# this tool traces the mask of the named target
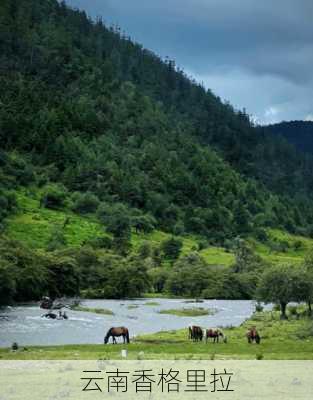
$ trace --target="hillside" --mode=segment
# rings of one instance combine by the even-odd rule
[[[296,147],[299,151],[311,154],[313,153],[313,121],[290,121],[288,122],[283,122],[266,126],[265,129],[268,132],[276,136],[280,136],[286,139],[290,143]]]
[[[111,237],[111,235],[105,232],[99,222],[92,216],[81,216],[67,210],[59,211],[40,208],[40,194],[27,191],[17,193],[18,211],[7,219],[7,227],[6,232],[9,238],[17,240],[31,248],[43,250],[47,248],[57,226],[63,226],[65,220],[70,220],[64,229],[65,245],[69,248],[74,247],[79,248],[85,243],[99,237]],[[289,262],[298,263],[302,262],[306,253],[313,246],[313,239],[288,234],[278,230],[268,230],[268,240],[264,243],[252,238],[247,238],[248,242],[264,260],[274,262]],[[236,260],[233,251],[220,247],[213,246],[208,244],[203,248],[201,236],[184,235],[186,236],[178,236],[182,241],[181,257],[187,256],[193,251],[198,251],[208,265],[230,266]],[[155,230],[150,233],[137,233],[133,231],[131,237],[131,250],[137,254],[144,242],[149,242],[152,248],[157,248],[161,242],[170,239],[171,234]]]
[[[55,296],[83,294],[98,297],[135,297],[149,291],[174,295],[222,298],[252,298],[259,276],[269,262],[290,261],[299,264],[310,247],[313,228],[312,178],[313,162],[309,156],[304,157],[284,141],[254,127],[245,113],[236,110],[190,79],[170,61],[165,61],[99,21],[91,22],[83,12],[73,10],[55,0],[3,0],[0,5],[0,190],[0,221],[2,234],[0,238],[0,302],[38,299],[44,294]]]

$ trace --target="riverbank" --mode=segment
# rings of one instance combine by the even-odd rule
[[[78,305],[76,305],[69,308],[73,311],[77,311],[94,313],[98,314],[107,315],[114,315],[114,313],[110,310],[109,309],[97,308],[86,307]]]
[[[293,319],[286,321],[280,321],[278,312],[266,312],[255,314],[238,328],[228,328],[223,330],[228,339],[228,343],[209,344],[201,343],[194,343],[188,340],[187,328],[175,331],[161,332],[155,334],[139,336],[131,341],[130,345],[80,345],[28,347],[26,349],[22,348],[15,352],[8,349],[0,349],[0,359],[10,360],[8,359],[33,360],[42,359],[51,360],[56,359],[60,360],[67,359],[121,359],[121,349],[128,349],[128,359],[231,359],[302,360],[313,360],[313,321],[307,318]],[[261,345],[248,344],[245,335],[246,330],[254,324],[262,337]]]

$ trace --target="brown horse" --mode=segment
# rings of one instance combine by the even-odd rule
[[[201,327],[197,326],[189,326],[189,339],[192,339],[194,341],[202,341],[203,337],[203,331]]]
[[[246,334],[247,339],[250,344],[254,342],[257,344],[260,344],[261,340],[261,338],[255,327],[253,327],[249,329]]]
[[[220,337],[224,339],[223,340],[226,344],[226,338],[222,331],[219,329],[207,329],[206,332],[205,336],[206,338],[206,344],[208,341],[208,339],[212,339],[213,341],[213,343],[219,342],[219,339]]]
[[[128,343],[130,342],[129,337],[129,332],[127,328],[125,327],[113,327],[109,329],[104,339],[104,344],[107,344],[109,340],[109,339],[112,335],[113,343],[114,344],[116,344],[116,337],[124,336],[123,337],[123,341],[124,345],[126,341]]]

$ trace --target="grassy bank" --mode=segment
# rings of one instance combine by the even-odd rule
[[[114,315],[114,314],[111,310],[107,309],[99,308],[93,308],[76,305],[76,306],[71,307],[71,310],[76,311],[87,312],[99,314],[106,315]]]
[[[272,313],[258,313],[239,327],[223,329],[228,338],[228,344],[221,343],[217,344],[194,343],[188,340],[187,328],[182,330],[165,332],[141,336],[133,339],[129,345],[105,345],[101,344],[95,345],[76,345],[41,347],[31,347],[14,352],[8,349],[0,349],[0,359],[121,359],[121,349],[127,347],[130,360],[142,357],[149,359],[263,359],[267,360],[272,359],[280,360],[291,359],[298,360],[313,359],[313,321],[308,319],[291,319],[287,321],[280,321],[278,313]],[[256,326],[262,338],[261,345],[248,344],[245,337],[246,330],[252,325]],[[104,338],[99,338],[100,344]]]
[[[173,309],[163,310],[162,310],[158,313],[162,314],[166,314],[184,317],[192,317],[208,315],[214,315],[216,311],[217,310],[198,307],[195,307],[191,308]]]

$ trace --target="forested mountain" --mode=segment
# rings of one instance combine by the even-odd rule
[[[273,227],[307,235],[311,235],[313,221],[312,182],[313,162],[311,157],[302,155],[284,140],[253,126],[245,112],[237,111],[188,77],[169,60],[163,60],[122,34],[119,30],[106,27],[101,20],[91,22],[84,12],[73,10],[55,0],[1,0],[0,7],[0,217],[3,234],[7,233],[6,218],[18,209],[16,193],[26,186],[38,194],[41,207],[56,210],[70,210],[77,214],[88,215],[100,222],[114,241],[100,239],[99,246],[125,258],[129,253],[129,241],[132,231],[150,232],[157,228],[175,235],[194,234],[220,246],[237,236],[253,235],[264,238],[264,228]],[[48,254],[42,265],[48,265],[42,280],[52,293],[67,293],[50,287],[51,271],[74,271],[76,261],[57,261]],[[64,242],[61,231],[69,221],[57,230],[48,252],[62,249]],[[12,289],[14,279],[6,269],[8,286]],[[85,277],[86,271],[81,269],[75,285]],[[168,245],[171,252],[177,245],[174,238]],[[23,254],[23,262],[15,265],[28,265]],[[2,247],[10,247],[6,238]],[[19,246],[12,244],[13,253]]]
[[[35,168],[37,175],[44,175],[46,180],[64,184],[71,191],[92,191],[103,201],[112,202],[119,201],[154,216],[161,227],[171,229],[178,224],[199,233],[216,235],[219,231],[230,235],[247,230],[252,223],[278,225],[291,229],[312,224],[311,194],[312,160],[301,157],[286,143],[255,132],[245,114],[234,110],[211,93],[187,78],[183,72],[176,69],[173,61],[163,62],[160,58],[113,30],[105,27],[102,22],[92,23],[83,12],[72,10],[54,0],[6,0],[1,3],[1,85],[0,134],[1,148],[9,152],[13,150],[25,155]],[[217,149],[220,156],[239,172],[261,182],[245,181],[211,152],[205,142]],[[272,191],[286,197],[278,199],[265,190],[262,183]],[[304,195],[296,202],[301,202],[300,210],[291,199],[298,194]]]
[[[313,121],[290,121],[288,122],[283,122],[266,126],[264,130],[276,136],[280,136],[286,139],[290,143],[292,144],[299,150],[306,153],[313,154]]]

